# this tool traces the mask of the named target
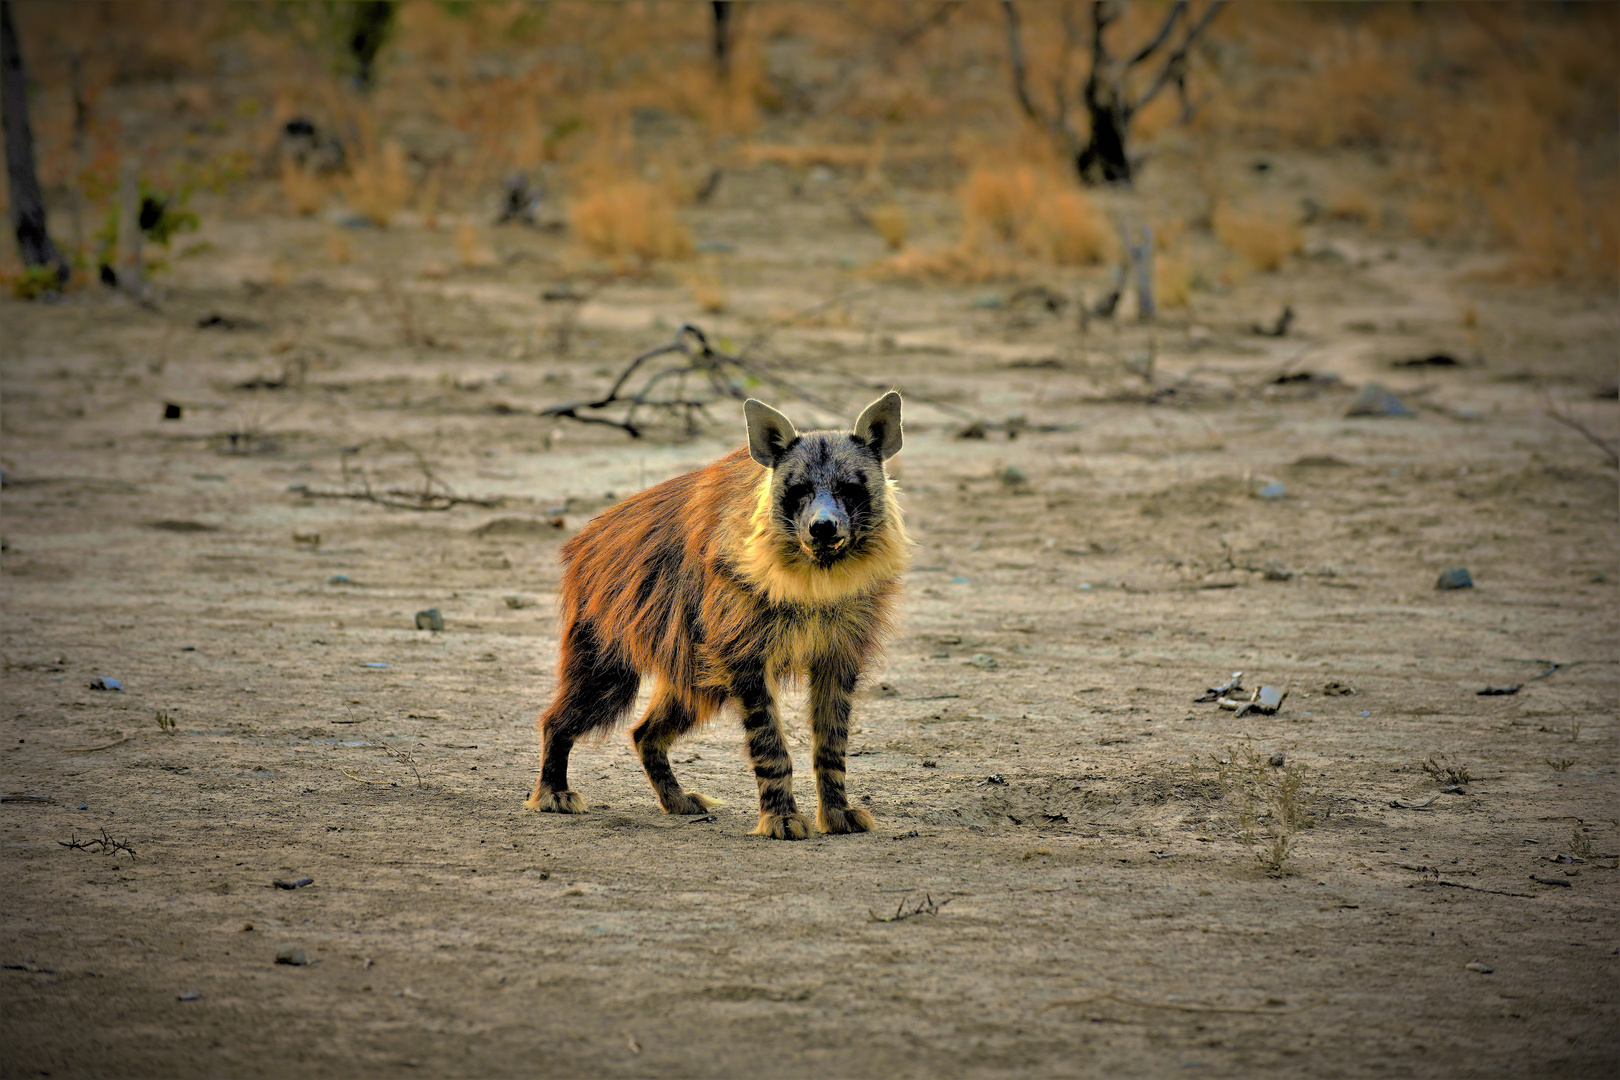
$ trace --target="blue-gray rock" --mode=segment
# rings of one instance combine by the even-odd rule
[[[434,608],[417,612],[415,616],[415,625],[417,629],[438,632],[444,629],[444,619],[439,609]]]
[[[1394,393],[1380,383],[1369,383],[1364,386],[1346,410],[1345,416],[1410,417],[1416,415]]]
[[[1274,481],[1265,485],[1256,491],[1257,497],[1269,500],[1275,500],[1282,499],[1286,493],[1285,484]]]
[[[1449,590],[1473,587],[1474,583],[1468,570],[1464,567],[1455,567],[1444,570],[1439,576],[1436,586],[1437,590]]]

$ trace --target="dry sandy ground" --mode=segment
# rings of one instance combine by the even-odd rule
[[[568,355],[555,353],[549,321],[559,239],[503,233],[493,267],[387,280],[427,244],[420,231],[354,232],[355,262],[322,266],[322,225],[211,224],[212,253],[181,263],[157,315],[101,292],[51,305],[4,303],[3,757],[0,1076],[502,1075],[665,1076],[1606,1076],[1620,1067],[1616,772],[1617,506],[1615,473],[1581,436],[1545,417],[1551,404],[1614,436],[1615,301],[1461,284],[1424,248],[1347,252],[1351,239],[1318,236],[1288,273],[1211,297],[1152,333],[993,304],[1012,291],[861,284],[848,304],[770,340],[804,385],[848,409],[842,418],[762,390],[800,422],[844,420],[890,383],[910,394],[901,476],[917,549],[901,636],[858,706],[850,789],[879,819],[877,833],[785,843],[753,837],[752,785],[731,717],[677,747],[681,779],[728,802],[710,821],[660,815],[622,735],[576,752],[574,777],[592,812],[572,819],[524,811],[556,645],[550,606],[560,542],[610,499],[713,458],[742,437],[735,404],[690,441],[541,421],[535,408],[599,391],[622,362],[694,315],[684,286],[659,279],[610,287],[586,305]],[[872,257],[835,201],[780,224],[817,239],[789,258],[716,210],[703,228],[731,243],[732,312],[803,308],[852,286],[835,252]],[[1304,769],[1303,820],[1285,876],[1268,876],[1238,839],[1241,798],[1222,791],[1216,758],[1244,762],[1246,744]],[[506,502],[426,514],[301,494],[342,489],[340,447],[384,486],[419,481],[411,456],[391,439],[409,441],[456,491]],[[1350,388],[1267,381],[1286,364],[1405,392],[1414,418],[1345,418]],[[1233,671],[1290,690],[1280,715],[1238,717],[1192,698]],[[998,422],[1017,412],[1031,425],[1016,438],[956,439],[968,415]],[[1433,754],[1472,774],[1463,794],[1445,794],[1421,766]],[[1301,330],[1279,341],[1248,332],[1288,299]],[[1465,361],[1455,368],[1393,369],[1392,362],[1441,350]],[[1437,573],[1467,565],[1477,587],[1437,592]],[[754,323],[730,313],[705,322],[741,342]],[[414,612],[441,609],[444,633],[414,630]],[[63,846],[106,835],[134,853]],[[244,391],[239,383],[287,374],[295,385]],[[284,944],[305,950],[307,966],[274,964]],[[258,325],[196,329],[213,312]]]

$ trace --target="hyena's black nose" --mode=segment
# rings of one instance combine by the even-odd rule
[[[808,509],[806,528],[811,540],[819,543],[832,541],[842,533],[845,525],[845,520],[837,504],[829,495],[821,494],[815,498]]]

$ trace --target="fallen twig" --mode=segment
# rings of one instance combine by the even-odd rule
[[[351,770],[342,770],[345,776],[359,783],[381,786],[396,786],[394,782],[385,780],[370,780],[359,776]]]
[[[1613,444],[1599,436],[1583,423],[1567,413],[1550,408],[1545,411],[1547,416],[1579,433],[1602,451],[1613,466],[1620,467],[1620,450]]]
[[[937,916],[942,909],[952,901],[948,899],[938,903],[933,902],[930,894],[925,894],[925,898],[917,902],[914,908],[906,910],[906,900],[902,898],[894,913],[889,916],[879,916],[869,908],[869,914],[873,922],[890,923],[902,921],[921,915],[930,915]]]
[[[1431,883],[1437,885],[1487,893],[1522,898],[1537,898],[1532,894],[1527,894],[1490,889],[1444,880],[1438,880]]]
[[[350,465],[350,459],[361,453],[371,443],[365,443],[343,448],[340,452],[340,465],[344,486],[342,490],[334,491],[315,489],[303,484],[296,484],[288,489],[307,498],[346,499],[371,502],[390,508],[434,512],[446,511],[461,504],[495,509],[505,501],[500,497],[482,498],[457,494],[435,471],[424,455],[409,444],[400,440],[385,439],[372,441],[385,449],[399,449],[411,455],[423,477],[422,486],[418,489],[393,488],[374,490],[369,476],[364,468]]]
[[[105,854],[115,854],[120,851],[124,852],[135,858],[136,854],[131,846],[124,842],[113,839],[103,827],[101,836],[80,840],[74,832],[68,841],[58,841],[59,845],[72,850],[93,850]]]
[[[65,748],[64,753],[75,753],[75,754],[96,752],[116,747],[130,741],[134,736],[125,736],[113,742],[100,746]]]
[[[1048,1008],[1079,1006],[1106,1000],[1135,1007],[1195,1013],[1260,1014],[1279,1014],[1296,1012],[1315,1007],[1315,1003],[1291,1007],[1266,1007],[1260,1008],[1226,1007],[1168,1002],[1149,1002],[1131,998],[1112,992],[1107,992],[1083,998],[1058,1000],[1048,1004]]]

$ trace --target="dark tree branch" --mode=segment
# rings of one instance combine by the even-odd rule
[[[6,163],[13,229],[20,254],[26,267],[54,267],[60,284],[66,284],[70,271],[68,264],[49,236],[43,199],[35,166],[33,138],[28,114],[26,74],[9,0],[0,0],[0,111],[3,115]]]
[[[1196,23],[1191,24],[1179,46],[1167,57],[1164,66],[1146,92],[1130,108],[1133,113],[1148,104],[1167,85],[1180,82],[1184,79],[1186,62],[1189,51],[1225,4],[1225,0],[1213,0]]]
[[[1066,97],[1060,76],[1056,88],[1058,111],[1055,116],[1046,114],[1034,100],[1030,92],[1027,67],[1022,40],[1021,18],[1014,0],[1001,0],[1005,17],[1008,43],[1009,63],[1012,71],[1015,95],[1023,111],[1028,118],[1041,126],[1071,154],[1078,145],[1078,138],[1069,124]]]
[[[1133,68],[1147,59],[1160,48],[1169,36],[1179,18],[1187,9],[1187,0],[1177,0],[1154,37],[1133,55],[1126,65]]]

